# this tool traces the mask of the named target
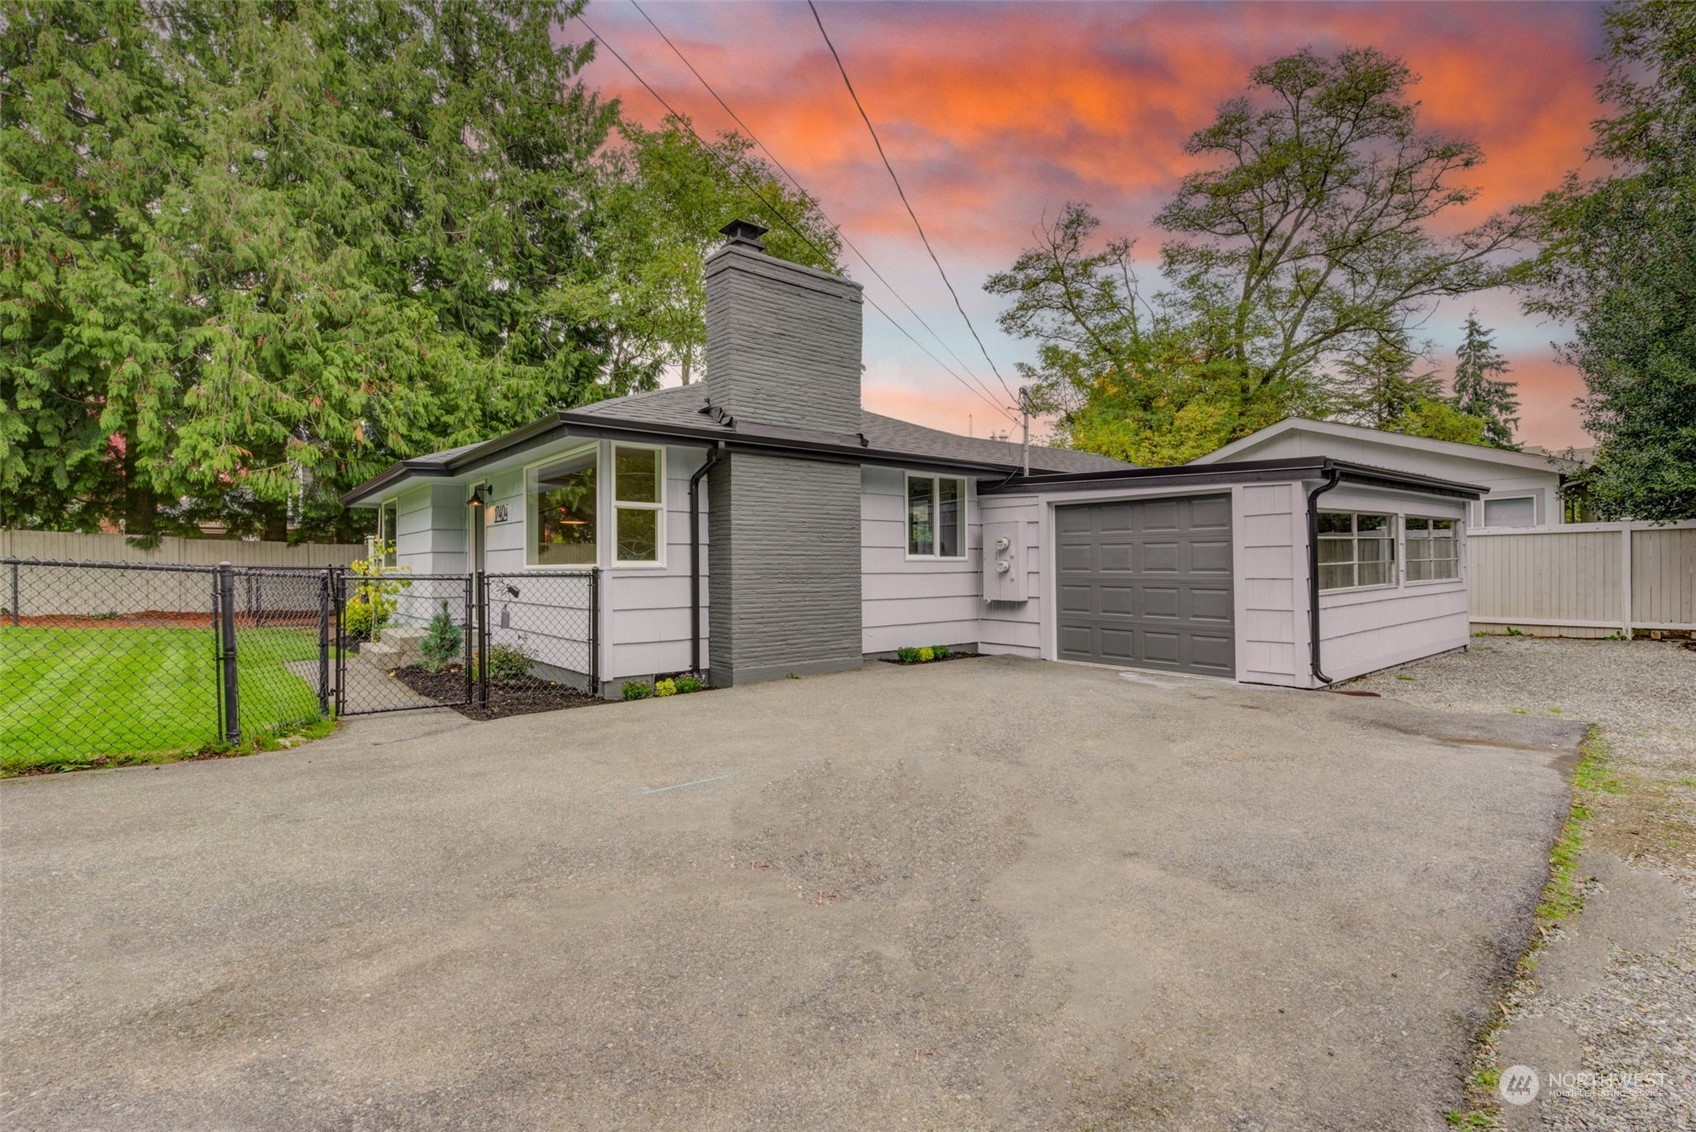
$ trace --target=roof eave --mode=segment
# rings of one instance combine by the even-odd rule
[[[979,489],[981,494],[1015,494],[1035,490],[1082,490],[1131,484],[1148,485],[1208,486],[1250,482],[1279,482],[1323,476],[1333,468],[1342,473],[1343,481],[1364,486],[1416,491],[1475,500],[1488,493],[1488,488],[1412,473],[1405,473],[1321,457],[1302,457],[1270,460],[1178,465],[1164,468],[1144,468],[1027,478],[1015,477],[1002,484]]]

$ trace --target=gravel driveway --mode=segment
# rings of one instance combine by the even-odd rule
[[[1131,681],[1104,669],[986,657],[910,669],[876,663],[859,672],[479,724],[442,712],[357,720],[320,743],[251,758],[0,783],[5,1013],[0,1124],[25,1129],[403,1128],[734,1129],[1438,1129],[1459,1099],[1471,1038],[1523,944],[1568,793],[1564,775],[1581,728],[1552,717],[1464,716],[1394,702],[1175,679]]]
[[[1696,1128],[1696,653],[1676,642],[1559,640],[1524,637],[1476,639],[1471,650],[1357,681],[1350,686],[1426,707],[1461,712],[1522,711],[1529,717],[1577,717],[1597,722],[1609,752],[1603,790],[1581,791],[1578,800],[1592,812],[1584,826],[1587,848],[1578,865],[1586,886],[1585,909],[1557,929],[1535,972],[1535,985],[1511,1005],[1510,1024],[1497,1045],[1502,1066],[1522,1064],[1558,1078],[1528,1106],[1503,1108],[1506,1127],[1568,1130]]]

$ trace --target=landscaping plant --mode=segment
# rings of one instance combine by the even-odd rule
[[[670,679],[660,679],[654,686],[654,696],[663,697],[676,695],[679,691],[677,681]]]
[[[676,690],[682,694],[697,692],[703,688],[703,684],[700,678],[692,673],[686,673],[676,678]]]
[[[626,701],[644,700],[655,695],[655,685],[643,682],[628,682],[623,685],[621,693],[621,698]]]
[[[522,649],[512,646],[498,645],[489,649],[486,658],[489,679],[496,684],[515,684],[528,679],[531,673],[532,660]]]
[[[432,673],[439,673],[448,668],[460,656],[464,640],[462,629],[454,622],[446,601],[442,601],[440,610],[431,618],[426,635],[420,643],[421,665]]]

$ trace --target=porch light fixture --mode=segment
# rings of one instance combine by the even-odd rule
[[[486,485],[479,484],[475,486],[469,502],[471,507],[482,508],[488,503],[484,493]]]

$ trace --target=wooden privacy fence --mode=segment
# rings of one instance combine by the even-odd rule
[[[124,535],[12,530],[0,530],[0,559],[71,563],[131,563],[152,566],[212,567],[226,561],[241,568],[296,568],[342,566],[365,556],[365,544],[304,544],[293,546],[277,542],[167,537],[151,550],[132,547]],[[147,612],[206,611],[209,581],[196,573],[163,571],[137,572],[133,581],[115,593],[71,583],[88,575],[68,566],[57,568],[64,574],[62,585],[41,584],[42,604],[36,614],[104,616]],[[14,613],[13,569],[0,574],[0,608]]]
[[[1634,631],[1696,631],[1696,520],[1662,526],[1639,523],[1596,523],[1530,528],[1477,528],[1468,532],[1470,620],[1479,626],[1510,626],[1543,635],[1576,636],[1632,635]]]

